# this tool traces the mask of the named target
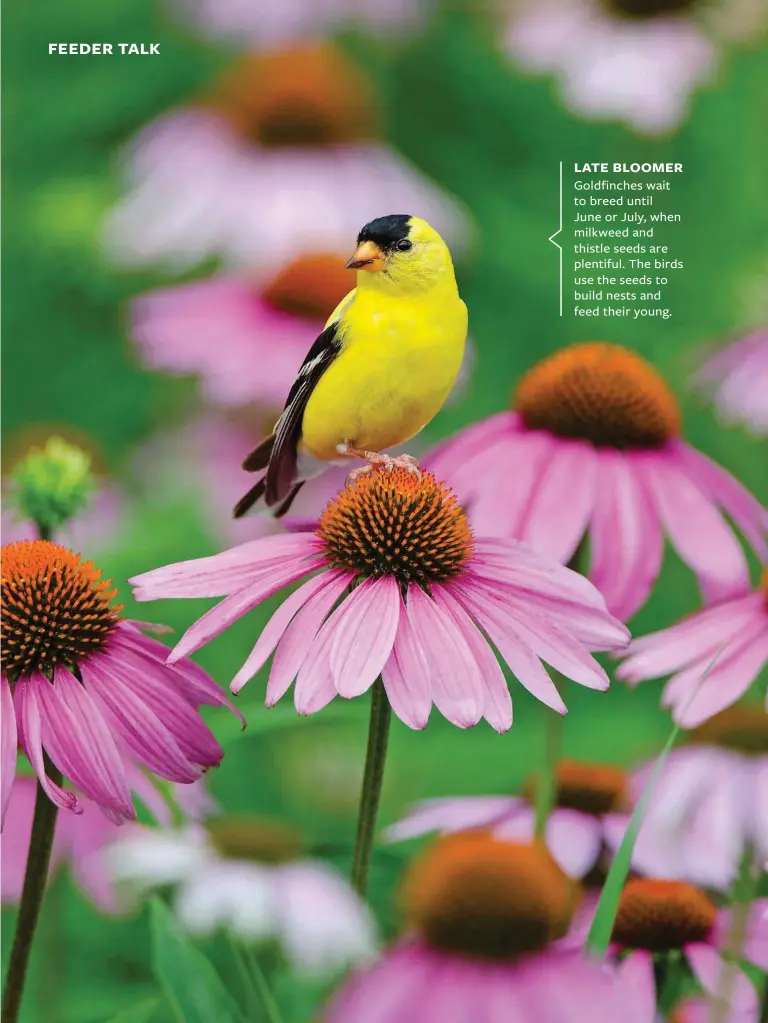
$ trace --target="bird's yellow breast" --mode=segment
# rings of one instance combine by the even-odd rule
[[[345,443],[362,449],[381,451],[400,445],[415,435],[436,415],[453,387],[462,363],[467,329],[467,311],[454,286],[397,298],[358,291],[339,321],[342,350],[318,382],[305,409],[302,426],[302,445],[320,460],[338,459],[338,446]]]

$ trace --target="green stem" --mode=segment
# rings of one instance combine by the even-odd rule
[[[764,983],[761,1004],[761,1010],[759,1018],[759,1023],[768,1023],[768,976],[767,976]]]
[[[11,951],[2,1003],[2,1023],[17,1023],[31,950],[44,896],[57,817],[57,809],[38,782],[32,829],[24,881],[13,944]],[[47,767],[49,776],[54,783],[61,784],[62,774],[49,763]]]
[[[372,689],[369,729],[365,768],[360,800],[351,878],[352,887],[364,898],[366,893],[378,810],[383,780],[391,715],[391,710],[382,681],[378,678]]]
[[[278,1005],[271,991],[266,977],[254,950],[248,945],[246,953],[257,988],[270,1023],[283,1023],[283,1019]]]
[[[557,765],[560,758],[562,743],[563,717],[555,711],[545,708],[545,715],[544,764],[536,785],[535,802],[535,821],[534,834],[536,838],[543,839],[548,818],[556,803],[557,795]],[[580,541],[568,564],[569,569],[584,574],[586,550],[586,535]],[[555,678],[563,678],[556,671]]]
[[[739,875],[733,889],[733,897],[731,905],[731,924],[723,952],[725,953],[711,1006],[709,1018],[710,1023],[726,1023],[733,989],[740,971],[738,964],[746,940],[752,899],[755,893],[758,877],[753,868],[753,850],[748,846],[744,851],[741,861]]]
[[[536,838],[543,838],[548,817],[556,802],[557,794],[557,766],[559,759],[562,740],[562,716],[555,711],[545,708],[544,764],[536,784],[535,797],[535,823],[534,834]]]

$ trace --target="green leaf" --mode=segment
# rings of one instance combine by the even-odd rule
[[[628,876],[635,844],[647,806],[667,758],[682,729],[680,725],[675,724],[655,764],[652,772],[632,815],[628,826],[608,872],[600,897],[595,915],[586,940],[585,949],[593,956],[604,958],[609,944],[620,897]],[[722,645],[716,652],[686,704],[684,710],[689,706],[715,665],[726,645]]]
[[[681,730],[681,726],[675,725],[655,765],[650,778],[634,811],[621,843],[612,862],[602,890],[595,915],[586,940],[586,950],[595,957],[604,958],[609,944],[619,900],[628,876],[635,844],[645,810],[662,768]]]
[[[242,1018],[236,1004],[229,994],[212,965],[177,928],[164,904],[157,899],[153,899],[150,908],[152,940],[152,959],[154,972],[179,1023],[241,1023]]]
[[[112,1018],[108,1023],[149,1023],[159,1004],[157,999],[152,999],[138,1004],[128,1009],[122,1011]]]
[[[252,701],[246,704],[236,704],[246,719],[247,727],[243,729],[239,720],[226,711],[210,717],[213,729],[219,741],[226,746],[241,738],[247,739],[269,733],[309,726],[314,722],[321,721],[324,725],[331,721],[349,721],[364,717],[365,703],[358,701],[348,701],[337,699],[325,708],[322,715],[303,716],[298,714],[292,705],[266,709],[262,700]]]

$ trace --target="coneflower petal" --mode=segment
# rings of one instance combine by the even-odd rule
[[[261,668],[275,649],[295,615],[315,594],[333,584],[337,577],[332,572],[313,577],[288,596],[268,621],[247,659],[232,681],[230,688],[233,693],[237,693]]]
[[[181,751],[173,735],[163,722],[131,688],[131,680],[124,675],[125,669],[118,659],[101,656],[93,658],[91,662],[81,665],[80,669],[84,684],[100,708],[108,718],[114,732],[120,738],[136,761],[163,778],[180,783],[192,783],[201,775],[201,767],[191,764]]]
[[[340,695],[347,698],[358,696],[367,691],[380,674],[391,653],[398,627],[401,602],[398,582],[391,575],[380,578],[367,580],[357,587],[333,615],[325,627],[333,629],[333,640],[330,650],[330,666]]]
[[[443,587],[435,587],[433,591],[434,599],[451,617],[467,643],[478,665],[484,686],[483,716],[497,732],[502,733],[510,728],[513,722],[513,705],[506,679],[497,659],[484,637],[452,593],[450,585]]]
[[[716,508],[694,482],[674,468],[667,458],[647,455],[643,461],[638,463],[661,519],[677,552],[696,574],[709,599],[723,599],[746,592],[750,585],[747,563],[742,548]]]
[[[17,744],[18,740],[15,709],[9,683],[4,674],[0,680],[0,711],[1,715],[0,726],[0,777],[1,791],[0,814],[0,831],[3,827],[15,775],[17,758]]]
[[[53,683],[37,680],[37,698],[41,711],[43,742],[52,759],[74,785],[99,804],[103,811],[111,814],[116,823],[135,818],[123,762],[107,724],[84,686],[65,668],[56,666]]]
[[[308,599],[304,605],[296,614],[284,632],[275,652],[267,686],[266,703],[268,707],[272,706],[282,697],[296,677],[309,653],[326,618],[336,602],[353,578],[350,573],[340,573],[336,579]]]
[[[543,555],[566,563],[573,555],[588,526],[596,501],[597,453],[590,445],[576,442],[568,447],[554,446],[547,463],[532,492],[531,502],[524,522],[520,523],[514,535],[518,536]]]
[[[15,686],[15,703],[20,744],[35,771],[39,782],[48,797],[56,806],[78,813],[82,813],[82,808],[74,792],[64,789],[47,777],[43,755],[42,727],[40,709],[37,698],[37,692],[40,685],[51,685],[41,673],[35,673],[31,677],[19,680]]]
[[[477,723],[482,716],[484,707],[483,683],[478,665],[467,643],[446,612],[417,586],[411,586],[408,591],[406,602],[406,613],[415,638],[423,650],[429,669],[430,688],[434,702],[444,716],[461,727],[467,728]]]

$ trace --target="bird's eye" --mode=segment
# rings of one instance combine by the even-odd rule
[[[413,244],[409,239],[405,238],[401,238],[396,242],[396,247],[399,251],[403,252],[411,250],[413,246]]]

